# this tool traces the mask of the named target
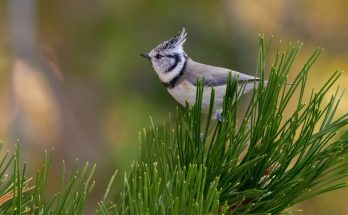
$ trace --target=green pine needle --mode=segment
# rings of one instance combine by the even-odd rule
[[[19,147],[17,143],[15,154],[11,157],[7,152],[0,162],[0,177],[1,181],[0,186],[0,214],[82,214],[86,206],[86,200],[94,186],[94,182],[90,182],[95,169],[95,164],[91,168],[87,162],[81,172],[75,167],[73,170],[69,181],[65,177],[65,165],[63,161],[63,168],[61,182],[61,190],[53,195],[53,199],[46,194],[47,188],[48,177],[52,160],[52,153],[45,152],[45,161],[41,169],[37,173],[35,178],[29,177],[26,174],[27,165],[25,163],[21,166],[21,157]],[[9,171],[12,164],[13,171]]]

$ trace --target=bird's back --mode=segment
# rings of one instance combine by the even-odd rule
[[[189,58],[186,63],[186,66],[183,75],[179,80],[179,81],[183,80],[187,80],[191,83],[195,85],[196,85],[197,78],[201,78],[200,79],[204,78],[206,85],[215,86],[221,85],[226,83],[228,76],[228,72],[231,71],[232,73],[236,73],[233,71],[225,68],[212,66],[196,62]]]
[[[196,62],[189,58],[186,63],[186,66],[182,77],[177,81],[186,80],[196,85],[197,78],[204,78],[204,84],[207,86],[219,86],[224,85],[226,84],[228,79],[229,74],[230,72],[233,79],[237,74],[238,80],[238,82],[245,82],[259,80],[256,77],[237,72],[233,70],[225,68],[213,66]]]

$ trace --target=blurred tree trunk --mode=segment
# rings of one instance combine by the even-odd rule
[[[96,152],[92,150],[91,142],[86,137],[80,129],[77,123],[64,91],[64,87],[62,81],[62,75],[54,62],[48,59],[42,53],[37,42],[36,7],[36,0],[9,0],[10,28],[11,47],[13,52],[13,68],[11,76],[10,105],[10,139],[12,143],[18,139],[25,149],[23,151],[32,155],[36,153],[37,149],[55,147],[58,154],[65,159],[75,159],[77,156],[85,161],[86,159],[95,161],[98,157]]]

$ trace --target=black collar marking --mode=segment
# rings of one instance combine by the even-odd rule
[[[175,85],[178,80],[184,73],[184,71],[186,67],[187,59],[186,55],[184,55],[185,59],[184,64],[182,68],[178,74],[174,77],[173,78],[173,79],[168,82],[162,82],[165,87],[169,89],[173,89],[171,88],[175,87]],[[175,67],[177,65],[177,61],[175,65],[174,63]],[[170,72],[172,69],[171,70],[168,69]]]

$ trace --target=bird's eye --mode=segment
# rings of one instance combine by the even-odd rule
[[[157,55],[156,53],[155,58],[158,59],[162,58],[162,55],[158,54]]]

